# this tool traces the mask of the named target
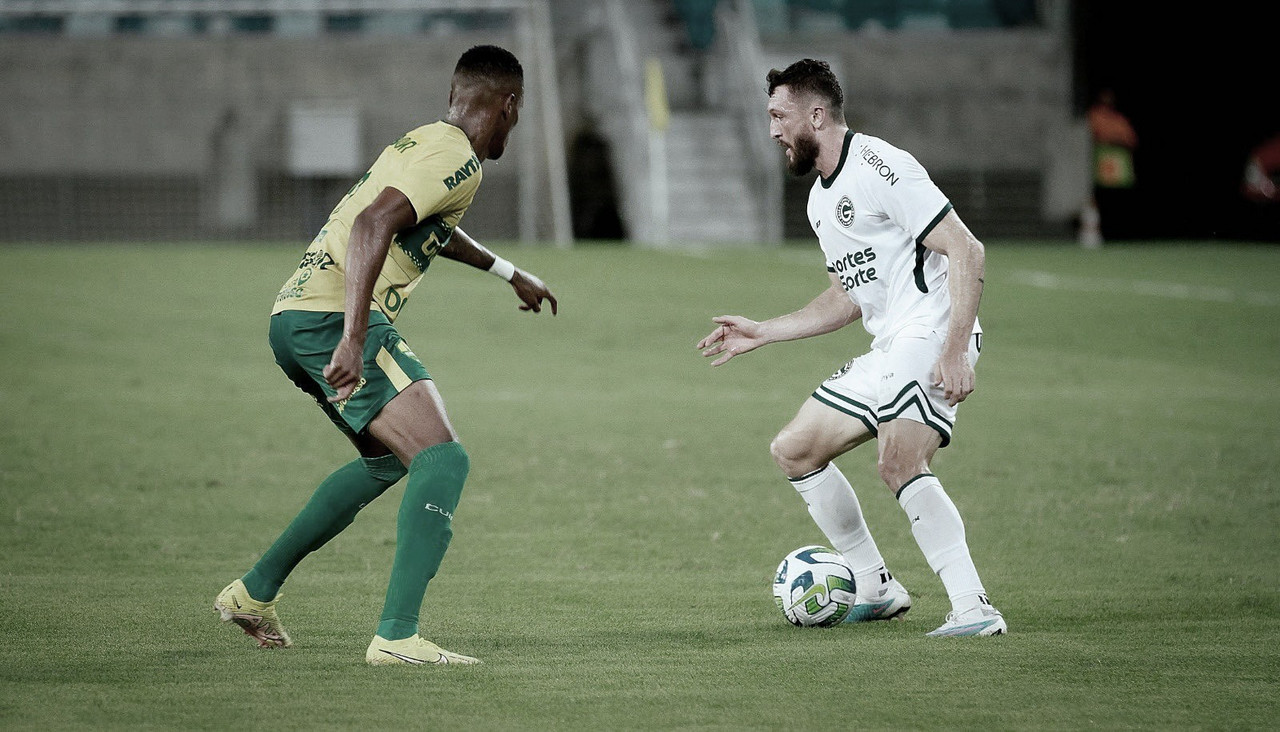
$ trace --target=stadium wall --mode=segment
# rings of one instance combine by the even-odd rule
[[[286,120],[294,104],[336,103],[354,106],[360,119],[360,168],[366,167],[380,150],[410,128],[439,119],[445,112],[452,66],[465,49],[478,43],[515,43],[491,33],[437,37],[326,36],[300,39],[244,36],[175,39],[115,36],[107,39],[8,37],[0,45],[0,97],[6,100],[0,119],[0,239],[201,238],[216,234],[308,238],[354,176],[314,177],[291,175],[286,164]],[[514,198],[518,184],[515,160],[485,165],[485,184],[464,224],[469,231],[492,238],[515,238],[518,233],[511,207],[492,203]],[[524,118],[519,132],[526,142],[540,139],[535,118]],[[228,207],[249,209],[255,215],[238,220]]]
[[[1066,26],[1050,24],[1044,28],[984,30],[876,32],[814,31],[780,34],[764,29],[763,48],[768,66],[781,68],[800,58],[813,57],[830,61],[846,89],[846,115],[851,126],[903,147],[920,159],[976,232],[985,237],[1070,236],[1073,219],[1088,193],[1089,153],[1087,130],[1073,112],[1072,45]],[[566,129],[601,127],[589,114],[583,75],[574,69],[585,63],[582,48],[599,30],[600,20],[591,15],[559,12],[556,21]],[[805,199],[813,178],[787,178],[784,194],[784,237],[808,239],[812,233],[804,217]],[[666,70],[669,89],[689,84],[674,63]],[[764,115],[764,71],[760,75],[760,113]]]

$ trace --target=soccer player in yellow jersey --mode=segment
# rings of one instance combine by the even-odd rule
[[[558,301],[541,281],[487,250],[457,227],[482,180],[481,162],[500,158],[518,118],[523,94],[523,70],[512,53],[494,46],[477,46],[462,54],[452,75],[448,114],[442,121],[419,127],[387,147],[338,204],[279,293],[271,318],[270,341],[278,364],[299,388],[311,395],[361,455],[332,474],[251,570],[219,593],[214,604],[223,620],[237,624],[264,648],[292,645],[275,610],[279,588],[295,565],[350,525],[358,511],[403,477],[408,477],[397,520],[397,545],[383,612],[365,659],[369,664],[471,664],[477,659],[441,649],[419,635],[419,612],[428,582],[435,575],[452,536],[451,523],[469,467],[469,459],[447,418],[441,397],[424,366],[391,324],[437,255],[489,271],[510,283],[524,310],[540,312],[545,300],[556,313]]]

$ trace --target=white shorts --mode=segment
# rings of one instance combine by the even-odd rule
[[[936,430],[942,437],[941,446],[945,447],[950,441],[957,408],[947,403],[942,387],[934,386],[932,373],[940,355],[943,341],[942,334],[935,332],[923,337],[909,337],[901,335],[894,338],[887,351],[875,349],[854,359],[830,377],[812,393],[812,397],[823,404],[860,420],[873,435],[878,435],[878,425],[900,417],[923,423]],[[981,348],[981,333],[971,337],[969,353],[970,363],[976,364]]]

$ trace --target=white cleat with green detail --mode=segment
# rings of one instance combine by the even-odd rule
[[[858,595],[853,606],[842,622],[847,623],[853,623],[885,620],[902,619],[912,606],[912,599],[904,587],[895,579],[891,579],[884,594],[874,600],[870,600]]]
[[[946,623],[926,635],[930,637],[979,637],[1001,635],[1008,633],[1007,624],[1001,613],[989,604],[984,603],[961,613],[952,612],[947,615]]]

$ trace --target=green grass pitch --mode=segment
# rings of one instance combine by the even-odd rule
[[[399,486],[366,510],[349,530],[304,563],[285,586],[281,611],[296,647],[260,652],[240,631],[216,622],[213,595],[252,564],[326,474],[352,457],[347,443],[275,367],[265,341],[272,297],[301,256],[303,244],[14,246],[0,247],[0,610],[0,728],[816,729],[861,726],[896,729],[1275,728],[1280,702],[1280,249],[1209,244],[1114,246],[1095,253],[1065,246],[990,242],[982,320],[986,331],[976,394],[961,409],[955,440],[933,465],[965,517],[976,563],[1012,634],[996,639],[925,639],[948,611],[945,594],[913,542],[906,519],[876,477],[870,446],[841,458],[889,564],[917,599],[906,621],[823,630],[791,628],[773,607],[768,581],[786,551],[824,539],[768,457],[768,442],[818,383],[869,343],[859,326],[811,341],[773,346],[714,370],[692,348],[718,313],[765,317],[798,308],[828,283],[815,245],[683,255],[595,244],[568,251],[500,246],[501,253],[546,279],[561,299],[560,317],[528,316],[500,281],[451,262],[437,261],[398,324],[434,376],[473,463],[450,551],[424,605],[424,636],[485,661],[479,668],[367,668],[362,657],[378,617],[392,553]]]

